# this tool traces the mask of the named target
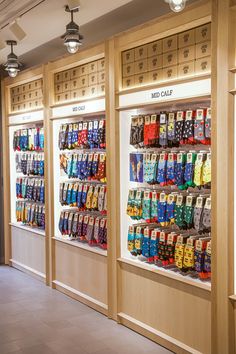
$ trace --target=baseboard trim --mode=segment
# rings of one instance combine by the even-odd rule
[[[79,301],[99,312],[105,315],[106,317],[108,314],[108,305],[105,304],[81,292],[59,281],[53,279],[52,283],[54,288],[71,297],[78,301]]]
[[[169,336],[162,332],[155,329],[140,321],[122,312],[118,313],[118,322],[123,325],[133,330],[155,342],[177,354],[202,354],[202,353],[192,348],[170,336]]]
[[[46,275],[45,274],[38,271],[32,268],[17,261],[13,259],[10,259],[10,265],[15,268],[30,275],[39,280],[45,283],[46,279]]]

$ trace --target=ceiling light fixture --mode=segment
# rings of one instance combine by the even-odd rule
[[[176,12],[180,12],[181,11],[185,8],[186,2],[188,0],[165,0],[166,3],[169,3],[169,5],[172,11]]]
[[[65,9],[66,12],[70,12],[71,14],[71,22],[66,26],[66,30],[65,34],[63,34],[61,38],[64,39],[64,45],[66,46],[69,53],[73,54],[77,52],[79,48],[82,44],[81,39],[82,41],[83,37],[79,32],[79,27],[73,20],[73,16],[74,12],[78,12],[80,7],[70,10],[69,6],[67,5]]]
[[[9,55],[7,56],[7,60],[6,64],[4,64],[5,69],[8,73],[10,77],[16,77],[19,71],[20,71],[20,67],[23,65],[18,61],[18,57],[13,53],[13,46],[18,44],[17,43],[17,42],[13,40],[9,40],[5,43],[10,46],[11,46],[11,51]]]

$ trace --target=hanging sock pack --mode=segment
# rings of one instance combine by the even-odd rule
[[[178,187],[178,188],[182,190],[186,188],[185,186],[184,179],[185,169],[186,161],[187,157],[185,152],[179,152],[177,155],[177,161],[175,171],[175,183]]]
[[[167,198],[166,215],[166,219],[169,224],[174,224],[175,222],[175,218],[174,214],[176,201],[176,195],[172,194],[169,194]]]
[[[195,185],[199,188],[202,186],[203,186],[203,165],[206,158],[206,156],[205,154],[200,152],[201,153],[198,153],[195,161],[194,174],[194,179],[193,181]]]
[[[158,202],[158,221],[162,226],[166,226],[167,222],[166,207],[167,209],[167,195],[165,193],[161,193],[160,196],[160,198]]]
[[[159,121],[157,115],[151,115],[150,120],[149,128],[148,139],[148,145],[151,146],[158,146],[159,142],[159,134],[160,126]]]
[[[164,152],[160,154],[160,155],[157,172],[157,181],[161,186],[165,186],[167,183],[167,176],[166,178],[167,170],[167,166],[168,154]]]
[[[206,159],[203,164],[202,171],[202,181],[204,188],[210,188],[211,186],[211,155],[210,151],[207,155]]]
[[[175,128],[175,138],[177,142],[177,143],[182,144],[184,143],[183,137],[184,123],[185,116],[185,112],[181,111],[178,111],[176,115]]]
[[[186,111],[184,124],[183,133],[183,140],[184,144],[192,144],[196,143],[195,139],[194,138],[194,123],[196,115],[196,112],[191,110],[187,110],[189,111]]]
[[[194,173],[195,163],[197,156],[198,155],[194,152],[190,152],[188,153],[187,154],[187,161],[185,167],[184,177],[185,183],[186,188],[191,187],[195,187],[194,180]]]
[[[193,221],[194,211],[195,198],[192,196],[187,196],[186,201],[186,203],[184,207],[184,211],[183,215],[184,221],[186,224],[188,229],[192,228],[194,225]]]
[[[171,113],[168,113],[167,131],[168,146],[171,147],[178,146],[177,141],[176,143],[175,126],[175,113],[173,112],[169,112]]]
[[[184,199],[183,195],[178,195],[177,197],[175,209],[174,213],[175,223],[181,230],[182,227],[182,229],[186,228],[186,226],[184,220],[184,208],[185,204],[184,203]]]
[[[175,183],[175,173],[177,161],[177,154],[172,152],[168,154],[167,166],[167,170],[166,174],[167,184],[170,185],[174,185]]]
[[[168,145],[168,128],[167,123],[168,125],[167,118],[167,114],[165,113],[161,113],[160,116],[160,126],[159,141],[159,145],[162,147],[167,147]]]
[[[151,208],[151,222],[157,222],[158,220],[158,202],[159,196],[157,192],[156,191],[152,191]]]
[[[203,210],[205,199],[203,197],[199,196],[198,198],[197,196],[196,204],[194,208],[194,226],[195,230],[200,231],[203,229],[202,220]]]
[[[149,223],[151,220],[151,205],[152,193],[148,190],[144,192],[144,194],[142,204],[142,219]]]

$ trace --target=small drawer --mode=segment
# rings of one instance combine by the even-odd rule
[[[76,89],[78,90],[72,90],[71,93],[71,100],[77,100],[79,97],[80,90]]]
[[[55,83],[54,89],[54,93],[57,94],[61,93],[63,89],[63,85],[61,83],[57,83],[56,85]]]
[[[21,93],[25,93],[28,92],[28,86],[29,88],[28,84],[23,84],[25,85],[21,85]]]
[[[126,77],[134,75],[134,63],[131,63],[123,65],[122,72],[123,70],[123,77]]]
[[[29,102],[25,102],[21,103],[21,110],[26,111],[24,110],[29,110],[30,108]]]
[[[97,84],[98,82],[98,77],[97,73],[91,73],[93,74],[89,74],[88,79],[88,84],[89,86],[93,86]]]
[[[88,86],[88,75],[83,75],[85,76],[81,76],[79,79],[79,88],[83,88]]]
[[[206,41],[208,42],[204,42],[196,44],[196,59],[208,56],[212,55],[211,54],[211,41]]]
[[[38,99],[40,100],[34,100],[33,103],[34,108],[37,108],[42,106],[42,100]]]
[[[21,103],[23,101],[23,97],[22,96],[24,95],[16,95],[18,96],[14,96],[12,99],[12,103],[15,104]]]
[[[71,90],[75,90],[79,89],[80,82],[79,78],[74,78],[74,79],[70,81],[70,88]]]
[[[39,99],[39,94],[38,90],[34,90],[30,92],[26,95],[28,95],[28,99],[31,100]]]
[[[198,74],[207,74],[211,72],[211,56],[207,57],[206,57],[199,59],[197,59],[195,63],[195,73]]]
[[[171,36],[163,39],[163,53],[169,52],[170,51],[177,50],[177,35],[173,35],[175,36]]]
[[[97,65],[97,69],[99,72],[105,70],[105,58],[98,60]]]
[[[63,73],[61,72],[57,72],[59,73],[55,73],[54,76],[54,83],[59,83],[63,81]]]
[[[97,85],[93,85],[95,86],[90,86],[89,89],[89,96],[97,96]]]
[[[148,58],[148,71],[151,71],[161,69],[163,65],[163,56],[161,55],[157,55],[159,56],[153,56],[155,57]]]
[[[167,67],[164,69],[163,70],[163,80],[169,80],[176,79],[177,77],[177,66],[170,66],[172,67]]]
[[[55,94],[55,95],[54,99],[55,103],[61,103],[63,101],[62,98],[63,97],[62,94]]]
[[[85,65],[83,65],[79,67],[79,76],[87,75],[89,72],[89,65],[87,64]]]
[[[198,43],[206,41],[211,40],[211,25],[210,23],[199,27],[198,27],[195,29],[195,33],[196,43]]]
[[[28,101],[28,105],[29,109],[31,109],[35,108],[34,105],[34,101]]]
[[[17,86],[15,89],[16,93],[14,94],[18,95],[22,93],[23,91],[22,86],[24,85],[19,85],[21,86]]]
[[[66,92],[62,93],[63,102],[64,101],[70,101],[71,97],[71,93],[69,92]]]
[[[79,76],[79,67],[77,67],[70,70],[70,76],[71,80],[77,79]]]
[[[122,87],[125,88],[129,88],[134,86],[135,85],[135,81],[134,76],[131,76],[123,79],[123,83]]]
[[[176,49],[175,51],[169,52],[163,54],[163,67],[167,67],[175,65],[177,65],[177,61],[178,57]]]
[[[70,79],[70,75],[71,77],[70,72],[70,70],[67,70],[63,72],[63,82],[71,80]]]
[[[143,60],[138,61],[134,63],[134,74],[138,74],[147,72],[148,64],[147,59],[143,59]]]
[[[122,64],[124,64],[133,63],[134,61],[134,49],[130,49],[132,50],[129,50],[122,52]]]
[[[10,96],[12,97],[17,94],[17,92],[16,87],[14,87],[10,89]]]
[[[105,93],[105,83],[100,83],[102,84],[98,84],[97,87],[97,94],[100,95],[104,95]]]
[[[148,73],[148,81],[149,83],[160,82],[163,80],[163,70],[161,69],[157,70],[155,70]]]
[[[89,88],[83,88],[79,90],[79,96],[80,98],[84,98],[88,96],[89,96]]]
[[[151,57],[159,55],[163,53],[163,41],[161,40],[153,42],[149,44],[148,45],[148,57]]]
[[[23,91],[28,92],[29,92],[36,89],[38,87],[35,87],[36,80],[31,82],[30,82],[26,84],[26,89]]]
[[[195,31],[194,29],[192,30],[186,31],[179,34],[178,37],[178,48],[181,48],[190,46],[195,44]]]
[[[18,102],[23,102],[29,100],[30,100],[31,96],[31,92],[24,92],[26,93],[22,93],[19,97],[20,97],[20,101]]]
[[[183,77],[192,76],[195,74],[195,61],[189,61],[191,62],[186,62],[178,65],[178,76],[179,78]]]
[[[193,45],[191,46],[182,48],[178,50],[178,63],[182,63],[190,61],[195,60],[195,45]]]
[[[136,61],[144,59],[148,58],[147,57],[148,47],[149,46],[146,45],[142,46],[135,48],[135,52],[134,56],[135,60]]]
[[[62,87],[63,87],[63,91],[61,92],[65,92],[70,91],[71,87],[71,82],[69,81],[65,81],[67,82],[63,82]]]
[[[144,85],[148,83],[148,74],[146,73],[143,74],[135,75],[135,85],[139,86],[140,85]]]
[[[37,79],[39,80],[36,80],[32,83],[31,88],[33,90],[42,88],[42,79]],[[30,91],[30,88],[29,89]]]
[[[18,110],[18,105],[16,104],[12,104],[11,107],[11,112],[17,112]]]
[[[89,75],[91,73],[96,73],[98,70],[98,65],[97,61],[95,61],[88,64],[88,71]]]
[[[98,74],[98,83],[100,84],[105,82],[105,71],[100,71]]]

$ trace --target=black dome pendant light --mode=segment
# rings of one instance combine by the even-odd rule
[[[64,39],[64,44],[67,48],[68,52],[71,54],[73,54],[77,52],[79,48],[82,44],[81,39],[82,41],[83,37],[79,32],[79,26],[74,22],[73,17],[74,12],[78,12],[80,8],[70,9],[68,5],[64,8],[66,12],[70,12],[71,16],[71,22],[66,26],[66,30],[65,34],[62,35],[61,38]]]
[[[7,40],[6,43],[7,45],[11,46],[11,51],[9,55],[7,57],[7,61],[4,65],[5,70],[7,71],[10,77],[16,77],[19,71],[20,71],[20,67],[23,65],[19,62],[18,58],[13,51],[13,46],[18,44],[17,43],[17,42],[13,40]]]

